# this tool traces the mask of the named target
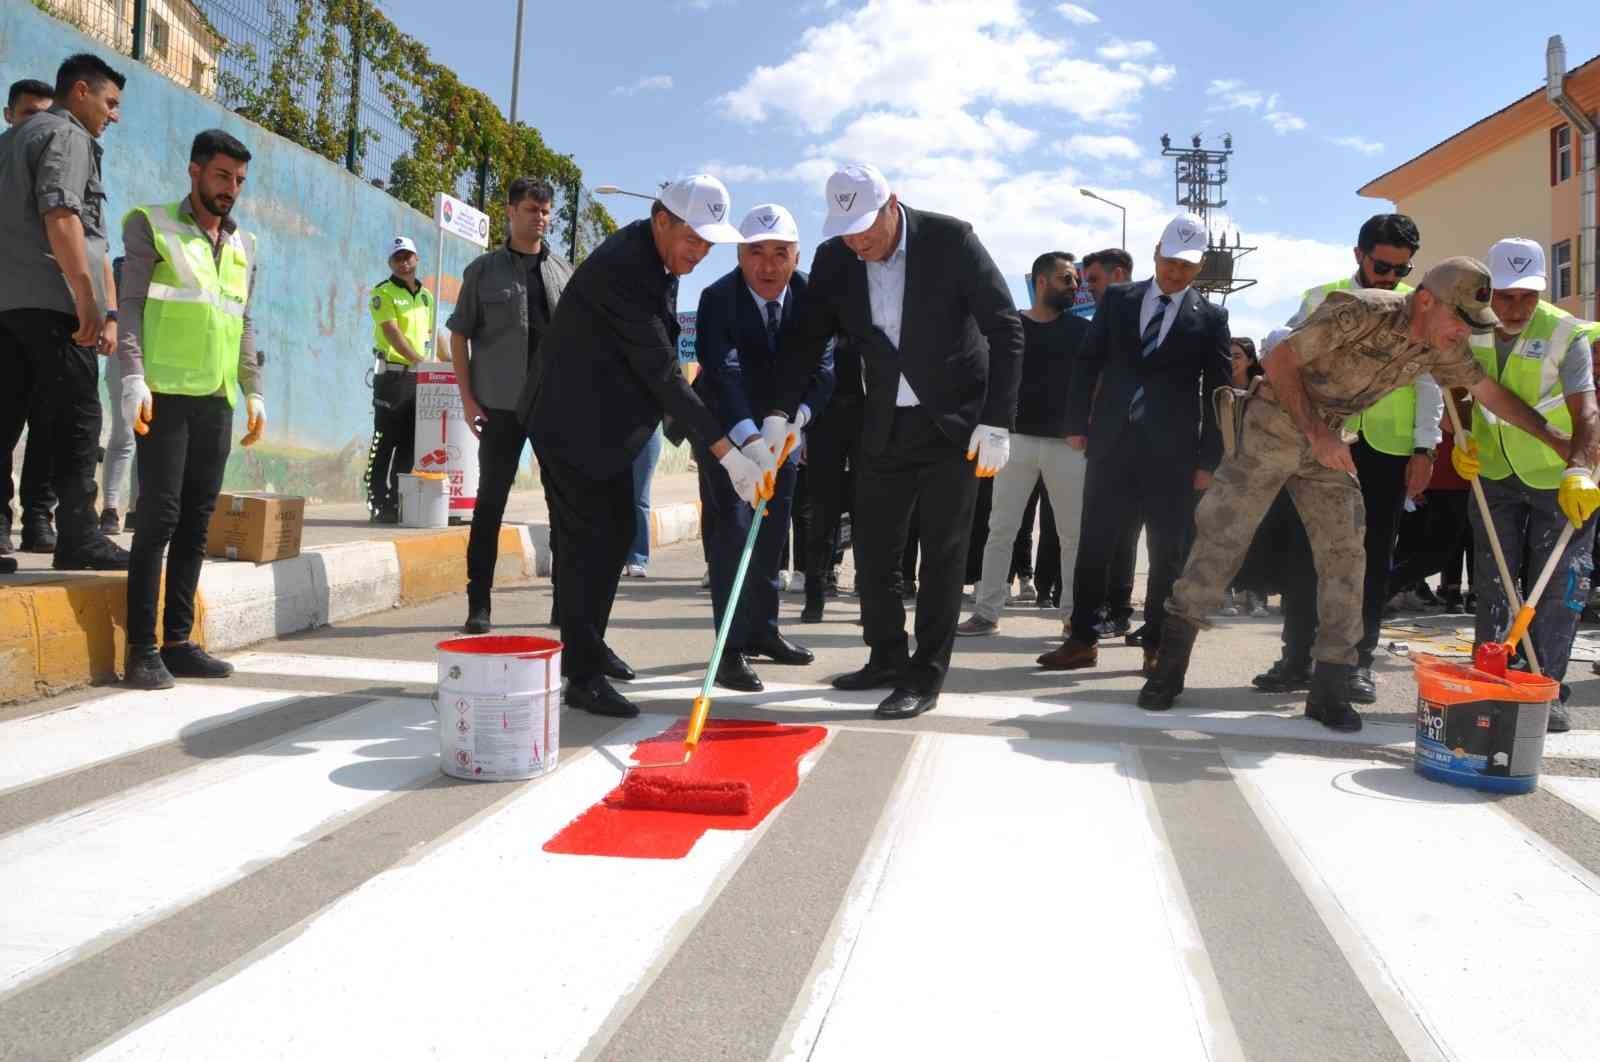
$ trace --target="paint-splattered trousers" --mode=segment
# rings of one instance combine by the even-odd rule
[[[1322,466],[1314,457],[1310,443],[1281,406],[1259,394],[1248,402],[1236,451],[1223,460],[1196,513],[1196,540],[1166,608],[1204,630],[1241,566],[1257,528],[1281,489],[1287,489],[1300,515],[1312,550],[1318,579],[1318,630],[1311,654],[1317,661],[1354,665],[1362,632],[1365,512],[1359,485],[1354,476]]]
[[[1481,479],[1483,491],[1512,579],[1518,583],[1519,595],[1531,589],[1547,562],[1560,533],[1570,523],[1557,505],[1557,491],[1531,488],[1513,475],[1503,480]],[[1597,518],[1593,517],[1571,538],[1537,605],[1530,631],[1542,673],[1558,681],[1564,680],[1581,613],[1589,597]],[[1477,505],[1470,510],[1474,537],[1474,588],[1477,598],[1475,637],[1478,643],[1506,636],[1513,613],[1503,588]]]

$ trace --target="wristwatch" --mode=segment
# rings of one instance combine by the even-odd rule
[[[105,311],[104,320],[114,322],[118,321],[118,311],[114,309]]]

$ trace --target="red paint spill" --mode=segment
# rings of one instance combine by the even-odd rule
[[[683,858],[708,829],[743,830],[752,829],[798,788],[798,760],[825,737],[825,727],[793,726],[763,721],[710,720],[689,766],[658,772],[691,783],[743,782],[751,786],[750,812],[738,815],[640,809],[623,806],[623,787],[619,785],[543,845],[543,851],[561,854],[667,859]],[[681,759],[687,723],[681,720],[665,732],[637,745],[632,759],[639,764],[670,762]]]

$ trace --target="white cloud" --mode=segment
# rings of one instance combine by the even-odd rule
[[[1053,144],[1053,152],[1069,158],[1085,158],[1099,160],[1121,159],[1134,160],[1140,159],[1143,153],[1135,142],[1127,137],[1119,135],[1097,135],[1079,134]]]
[[[1100,22],[1100,17],[1093,12],[1079,5],[1070,3],[1064,3],[1057,6],[1056,11],[1069,21],[1077,25],[1092,25]]]
[[[1308,127],[1306,121],[1298,115],[1282,109],[1279,105],[1279,95],[1275,93],[1268,94],[1251,88],[1245,83],[1237,79],[1212,79],[1207,86],[1206,95],[1216,101],[1208,109],[1213,112],[1232,110],[1245,110],[1258,114],[1279,134],[1302,131]]]
[[[1269,110],[1263,117],[1277,133],[1281,134],[1306,130],[1307,126],[1306,121],[1298,115],[1278,110]]]
[[[669,75],[642,76],[631,85],[616,86],[612,91],[611,95],[632,95],[642,92],[670,90],[673,86],[673,78]]]
[[[1346,136],[1344,137],[1331,137],[1327,139],[1332,144],[1352,150],[1369,157],[1381,153],[1386,146],[1380,141],[1370,141],[1358,136]]]
[[[1097,49],[1097,53],[1100,57],[1109,61],[1118,62],[1128,60],[1139,60],[1151,58],[1157,54],[1158,49],[1154,42],[1147,40],[1125,41],[1114,38],[1111,42]]]

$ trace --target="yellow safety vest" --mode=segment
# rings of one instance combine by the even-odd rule
[[[1503,372],[1499,367],[1493,332],[1473,335],[1469,341],[1473,354],[1486,373],[1541,413],[1552,426],[1570,435],[1573,424],[1567,407],[1560,374],[1561,362],[1578,334],[1588,334],[1596,327],[1541,299],[1533,316],[1510,350]],[[1472,436],[1477,443],[1483,477],[1500,481],[1514,474],[1525,484],[1536,489],[1556,489],[1568,462],[1535,437],[1498,419],[1479,402],[1474,404]]]
[[[432,357],[432,342],[434,331],[434,306],[430,293],[420,285],[415,295],[391,277],[380,283],[372,290],[371,305],[374,350],[392,364],[409,365],[410,361],[391,343],[383,328],[384,323],[394,321],[412,349],[425,359]]]
[[[221,395],[236,406],[243,321],[249,293],[250,268],[255,255],[255,238],[239,228],[226,236],[219,257],[210,238],[182,208],[182,201],[171,205],[138,207],[129,212],[142,214],[150,224],[158,257],[145,302],[142,320],[142,353],[147,386],[155,393],[196,396]]]
[[[1386,395],[1366,411],[1348,417],[1345,423],[1346,429],[1362,436],[1373,449],[1396,457],[1413,453],[1416,403],[1415,385],[1407,384]],[[1325,299],[1332,291],[1353,289],[1353,278],[1346,278],[1308,289],[1305,293],[1298,318],[1303,322]],[[1395,290],[1400,294],[1408,294],[1414,289],[1401,282]]]

